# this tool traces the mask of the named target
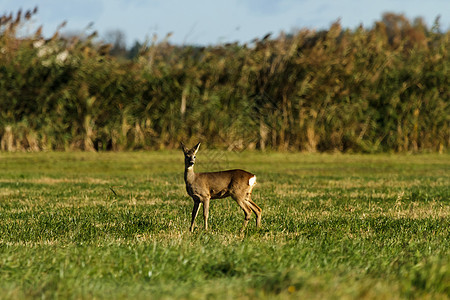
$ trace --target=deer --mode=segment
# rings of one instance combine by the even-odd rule
[[[185,167],[184,178],[188,195],[193,199],[194,203],[190,228],[190,232],[194,232],[194,225],[201,203],[203,206],[204,230],[208,230],[209,207],[211,199],[220,199],[230,197],[235,200],[244,212],[244,221],[241,229],[243,233],[250,219],[252,212],[256,214],[256,227],[260,229],[261,223],[261,216],[262,210],[251,198],[251,194],[253,189],[256,184],[256,176],[249,172],[239,169],[214,172],[194,173],[194,166],[197,153],[200,147],[200,143],[189,149],[181,142],[180,144],[184,154],[185,160]]]

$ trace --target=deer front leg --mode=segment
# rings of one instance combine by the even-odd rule
[[[199,210],[200,202],[194,200],[194,206],[192,212],[192,217],[190,229],[190,232],[193,232],[194,228],[194,225],[195,219],[197,215]]]
[[[205,231],[209,230],[208,229],[208,225],[209,209],[209,203],[210,199],[204,199],[203,204],[204,223]]]

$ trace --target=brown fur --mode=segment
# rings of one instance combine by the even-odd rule
[[[198,213],[200,204],[203,204],[203,208],[205,231],[208,227],[209,205],[210,199],[218,199],[228,197],[232,197],[244,211],[245,217],[241,232],[246,228],[252,212],[257,215],[256,224],[260,228],[262,210],[256,203],[251,200],[251,193],[256,182],[252,185],[249,184],[249,180],[256,175],[239,169],[216,172],[195,173],[193,169],[195,161],[195,155],[199,148],[200,142],[190,150],[181,144],[185,157],[185,170],[184,177],[186,185],[186,191],[191,196],[194,201],[190,231],[193,232],[195,219]]]

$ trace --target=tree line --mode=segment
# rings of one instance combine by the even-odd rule
[[[50,39],[44,39],[40,29],[24,38],[19,31],[37,11],[30,11],[0,16],[0,149],[5,151],[78,150],[115,150],[158,149],[178,147],[179,141],[192,142],[202,140],[212,147],[235,149],[271,149],[275,150],[365,152],[447,151],[450,144],[450,30],[442,31],[437,18],[433,26],[429,26],[420,18],[410,20],[401,15],[387,13],[369,28],[345,29],[337,21],[326,30],[318,31],[305,28],[289,34],[282,33],[275,37],[269,35],[246,44],[221,44],[204,47],[192,45],[172,45],[168,39],[150,41],[133,50],[133,55],[115,55],[111,44],[101,43],[95,35],[64,37],[57,31]]]

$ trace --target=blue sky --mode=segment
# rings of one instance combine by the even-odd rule
[[[119,29],[125,33],[128,46],[136,40],[142,42],[157,34],[160,40],[169,32],[173,33],[169,40],[177,44],[195,44],[204,45],[238,41],[243,43],[271,32],[276,36],[282,31],[287,32],[306,27],[313,29],[327,28],[333,22],[340,19],[343,26],[353,28],[361,24],[367,27],[372,26],[375,20],[380,20],[384,12],[404,13],[410,19],[421,15],[430,26],[437,16],[441,16],[440,23],[443,30],[450,29],[450,0],[303,0],[154,0],[74,0],[70,1],[58,0],[0,0],[0,14],[12,12],[17,12],[20,8],[31,9],[38,5],[39,11],[32,24],[44,26],[44,34],[51,35],[63,21],[68,21],[65,31],[90,33],[94,30],[98,31],[100,37],[105,36],[108,31]],[[89,23],[94,23],[91,28],[87,29]]]

